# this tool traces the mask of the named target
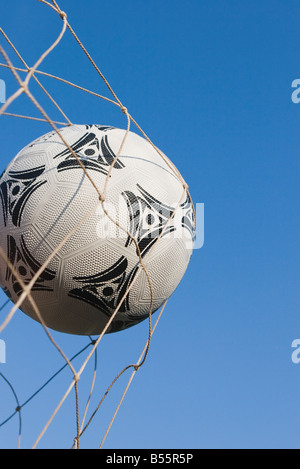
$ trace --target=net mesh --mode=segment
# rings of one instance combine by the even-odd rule
[[[130,237],[136,248],[139,264],[139,272],[143,272],[146,277],[151,297],[151,302],[149,310],[149,326],[147,340],[136,363],[128,365],[118,372],[89,416],[88,413],[95,384],[97,365],[97,350],[104,335],[118,312],[124,298],[120,301],[101,334],[95,340],[90,336],[88,344],[70,358],[64,352],[47,327],[39,310],[31,294],[32,287],[43,271],[77,229],[79,225],[83,223],[95,209],[95,207],[80,221],[56,247],[28,284],[25,285],[4,251],[0,248],[0,256],[22,287],[22,293],[17,301],[11,308],[0,325],[0,334],[4,330],[26,298],[29,300],[52,345],[56,348],[64,361],[64,365],[58,370],[24,402],[20,402],[12,383],[0,372],[0,376],[9,388],[15,399],[16,407],[7,418],[0,422],[0,426],[7,424],[14,416],[18,415],[19,423],[18,448],[21,444],[22,424],[22,410],[28,404],[67,367],[71,372],[72,378],[68,387],[63,394],[57,406],[37,437],[32,447],[35,449],[72,390],[75,394],[76,434],[73,440],[73,448],[79,448],[82,436],[92,421],[106,397],[120,377],[131,369],[131,373],[120,398],[115,408],[99,447],[103,445],[135,374],[145,362],[149,350],[151,339],[166,305],[166,301],[160,310],[154,326],[151,321],[153,294],[151,280],[137,242],[125,226],[121,226],[107,211],[104,204],[108,189],[108,182],[111,172],[119,157],[131,126],[134,125],[143,136],[152,146],[176,176],[182,182],[182,195],[169,219],[170,223],[178,208],[189,194],[187,185],[180,174],[170,161],[154,144],[139,125],[119,98],[75,32],[68,20],[67,13],[63,11],[55,0],[48,2],[44,0],[37,0],[52,10],[62,25],[59,35],[32,66],[28,65],[4,30],[0,27],[0,31],[8,46],[4,48],[0,45],[0,52],[4,60],[0,66],[9,70],[13,75],[17,83],[17,90],[10,96],[6,100],[0,109],[0,116],[11,116],[21,119],[26,119],[48,123],[77,161],[96,192],[103,211],[106,216]],[[114,160],[109,169],[103,191],[101,192],[74,151],[65,140],[57,126],[71,126],[72,122],[60,106],[53,95],[45,87],[41,82],[44,76],[84,92],[118,107],[125,117],[126,121],[126,132]],[[105,84],[110,96],[107,97],[62,78],[43,71],[40,68],[44,60],[58,45],[63,39],[68,30]],[[91,359],[94,361],[93,374],[90,393],[81,418],[79,414],[79,402],[80,398],[78,382]],[[11,104],[22,96],[27,97],[40,113],[40,117],[35,117],[8,112]],[[52,120],[49,114],[30,90],[29,85],[33,79],[61,116],[61,120]],[[11,53],[15,54],[24,66],[20,67],[14,66],[11,57]],[[74,361],[85,352],[87,353],[81,365],[75,368]],[[11,303],[8,299],[0,307],[2,311]],[[132,283],[127,289],[124,296],[128,295]],[[158,238],[162,237],[167,223]]]

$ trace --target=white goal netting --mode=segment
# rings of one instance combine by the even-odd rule
[[[1,61],[0,66],[11,73],[18,89],[8,97],[0,109],[1,120],[14,118],[18,121],[25,119],[35,125],[40,122],[48,124],[49,130],[54,132],[77,161],[85,175],[93,186],[98,198],[98,202],[106,216],[122,230],[135,246],[140,270],[146,277],[151,299],[148,314],[148,327],[147,336],[135,362],[122,367],[121,371],[115,371],[112,380],[107,373],[106,378],[111,380],[105,385],[105,390],[93,400],[97,382],[96,378],[99,362],[99,345],[118,312],[124,297],[119,302],[101,334],[96,337],[86,337],[81,350],[72,352],[63,350],[56,336],[47,326],[31,294],[34,284],[56,255],[76,230],[78,225],[56,247],[44,263],[35,273],[29,282],[24,282],[21,275],[12,263],[4,249],[0,250],[1,258],[22,289],[15,304],[2,296],[0,334],[3,333],[24,301],[29,301],[48,338],[47,347],[53,347],[60,356],[59,366],[52,368],[52,372],[32,393],[22,400],[19,396],[19,390],[15,388],[13,380],[7,377],[4,371],[0,373],[0,380],[11,398],[6,407],[7,415],[0,416],[0,429],[18,421],[18,447],[22,447],[24,411],[28,409],[27,418],[33,410],[35,399],[43,399],[44,388],[51,387],[61,394],[49,417],[38,431],[31,448],[36,448],[55,420],[69,396],[74,396],[71,405],[74,416],[74,427],[70,430],[70,447],[79,448],[82,439],[109,394],[113,392],[116,383],[121,381],[122,391],[113,396],[114,403],[109,409],[111,416],[99,440],[99,449],[104,443],[131,383],[136,373],[145,362],[149,351],[151,339],[166,305],[165,301],[153,324],[152,311],[153,295],[151,277],[148,273],[145,261],[135,237],[107,212],[104,202],[110,187],[107,183],[101,191],[90,173],[64,138],[63,133],[58,129],[74,125],[73,119],[59,102],[63,101],[61,94],[50,91],[44,83],[44,79],[50,80],[63,86],[71,87],[78,93],[85,93],[89,98],[115,107],[126,121],[124,137],[107,174],[107,182],[112,170],[119,158],[131,128],[134,127],[148,142],[164,162],[182,183],[182,194],[169,218],[170,222],[179,208],[189,196],[188,185],[170,161],[154,144],[129,112],[82,43],[69,22],[67,13],[62,10],[56,1],[37,0],[49,8],[49,14],[56,15],[57,23],[61,30],[53,42],[31,66],[15,46],[12,38],[0,27],[0,32],[3,40],[0,46]],[[108,97],[58,76],[42,71],[43,61],[64,41],[67,34],[82,53],[82,61],[88,59],[90,68],[96,70],[108,92]],[[12,104],[21,99],[28,99],[38,112],[39,117],[16,113],[11,110]],[[87,369],[91,376],[90,393],[82,398],[80,392],[80,380]],[[31,90],[32,82],[49,104],[49,109],[54,109],[59,119],[51,117],[52,113]],[[72,373],[68,386],[63,389],[65,382],[60,381],[60,377],[67,370]],[[128,295],[132,287],[130,283],[123,296]],[[24,374],[22,374],[24,382],[30,374]],[[164,235],[164,228],[159,234],[158,239]],[[101,383],[106,375],[101,372]],[[55,382],[59,382],[57,388],[53,387]],[[13,64],[18,60],[18,66]],[[36,421],[38,416],[31,420]],[[87,215],[80,221],[83,222]]]

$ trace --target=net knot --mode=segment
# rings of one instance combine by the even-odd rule
[[[67,16],[66,12],[62,11],[60,11],[58,12],[62,20],[67,20]]]
[[[128,112],[127,108],[124,106],[120,106],[121,111],[125,114],[129,113]]]
[[[77,372],[75,375],[74,373],[74,380],[76,384],[80,379],[80,376]]]
[[[24,81],[20,83],[20,90],[21,88],[23,92],[26,92],[28,89],[28,85],[26,81]]]

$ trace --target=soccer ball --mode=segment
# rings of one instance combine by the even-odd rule
[[[195,231],[195,221],[192,202],[178,172],[171,162],[146,140],[130,131],[117,158],[126,130],[100,125],[73,125],[59,130],[62,138],[53,130],[23,148],[8,166],[0,178],[0,244],[10,263],[0,260],[0,285],[11,300],[16,303],[22,292],[22,284],[27,285],[36,277],[30,293],[44,321],[49,328],[71,334],[92,335],[101,333],[116,309],[117,313],[106,332],[116,332],[137,324],[159,308],[177,287],[188,265],[192,251]],[[31,302],[26,298],[19,309],[35,320],[39,319]]]

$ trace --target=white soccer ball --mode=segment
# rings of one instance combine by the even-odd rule
[[[132,132],[128,134],[120,155],[116,158],[126,130],[101,125],[73,125],[59,130],[72,152],[54,130],[23,148],[7,167],[0,179],[0,245],[13,267],[13,271],[0,257],[0,285],[12,301],[16,303],[22,292],[21,280],[27,286],[51,254],[52,259],[38,276],[31,290],[32,296],[46,325],[51,329],[72,334],[92,335],[101,333],[114,311],[118,311],[107,332],[116,332],[138,323],[148,317],[150,311],[155,312],[177,287],[188,265],[192,251],[195,228],[195,222],[192,202],[176,168],[145,139]],[[19,309],[34,319],[39,318],[27,297]],[[105,192],[104,202],[98,196]]]

